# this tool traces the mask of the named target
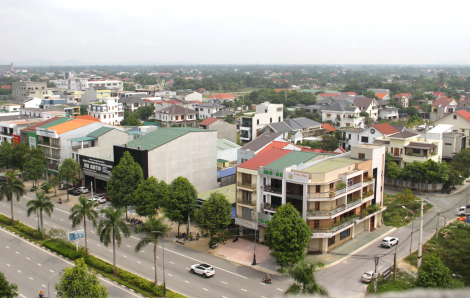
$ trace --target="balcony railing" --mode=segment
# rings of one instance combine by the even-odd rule
[[[256,183],[247,183],[242,181],[238,181],[237,184],[238,186],[251,189],[256,189]]]
[[[45,157],[51,158],[54,159],[61,159],[60,155],[56,154],[48,153],[44,153]]]
[[[237,199],[237,203],[251,206],[256,206],[256,200],[252,199],[251,200],[243,198],[244,197],[238,197]]]
[[[334,233],[337,231],[341,230],[341,229],[350,225],[354,223],[354,221],[358,219],[359,217],[358,215],[354,215],[346,220],[345,222],[341,223],[341,222],[337,225],[333,227],[329,228],[321,229],[312,229],[312,232],[315,233]]]
[[[346,205],[344,205],[332,210],[315,210],[309,211],[309,215],[312,216],[332,216],[350,208],[356,205],[359,205],[362,201],[360,198],[359,199],[351,202]]]
[[[245,217],[241,215],[243,214],[236,214],[236,216],[237,218],[249,221],[256,222],[256,217],[252,215],[248,216],[250,217]]]
[[[5,132],[6,131],[1,131],[1,133],[0,131],[1,135],[10,136],[12,136],[13,133]]]
[[[81,145],[78,145],[72,146],[72,150],[75,151],[79,150],[77,149],[88,148],[92,146],[89,144],[83,144],[83,148]]]
[[[266,185],[262,186],[262,187],[264,191],[275,193],[278,194],[282,194],[282,187],[278,187],[269,185]]]
[[[362,184],[362,182],[358,182],[360,183],[351,184],[353,185],[347,187],[347,191],[360,187]]]
[[[309,198],[333,198],[337,196],[345,193],[346,192],[346,188],[342,188],[344,189],[337,190],[334,192],[329,192],[315,193],[311,193],[309,194]]]
[[[349,202],[346,206],[346,210],[347,209],[356,205],[360,205],[362,203],[362,199],[360,198],[357,199],[357,200]]]
[[[253,125],[251,123],[247,122],[243,122],[241,126],[244,127],[250,127]]]
[[[273,211],[271,212],[275,212],[277,211],[277,207],[279,206],[272,205],[268,203],[264,203],[266,204],[263,204],[262,209],[264,210]]]

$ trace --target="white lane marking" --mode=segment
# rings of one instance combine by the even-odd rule
[[[28,277],[32,280],[34,279],[32,277]]]
[[[22,272],[20,270],[16,270],[20,273]]]
[[[152,267],[153,270],[156,268]]]
[[[203,289],[203,290],[208,291],[208,289],[204,288]]]
[[[19,254],[18,250],[17,252],[16,250],[16,254]]]
[[[48,270],[53,273],[55,271],[52,270]]]
[[[52,226],[55,228],[56,228],[56,226]]]
[[[128,245],[127,245],[127,247],[132,247]]]
[[[168,274],[168,276],[173,276],[170,274]]]
[[[138,241],[142,240],[133,236],[129,237],[136,240],[140,240]]]
[[[111,252],[112,252],[112,250],[108,250]]]
[[[222,281],[221,282],[221,283],[226,284],[228,284],[226,282]]]
[[[63,222],[63,219],[59,219],[62,220]]]
[[[97,244],[98,247],[101,247],[99,246],[101,245]]]
[[[228,298],[226,296],[222,296],[224,298]]]
[[[146,252],[141,250],[142,253],[144,253]]]
[[[28,298],[22,294],[19,295],[23,297],[24,298]]]
[[[261,298],[267,298],[265,296],[261,296]]]
[[[189,281],[185,281],[187,283],[191,283]]]
[[[241,288],[241,290],[246,292],[248,290]]]
[[[276,289],[283,292],[283,290],[278,288]]]
[[[186,268],[186,270],[189,270],[189,268]]]
[[[42,266],[40,263],[37,263],[37,265]]]
[[[21,213],[20,209],[18,212]]]
[[[168,249],[166,249],[164,250],[184,257],[200,263],[204,263],[204,262],[199,260],[182,254]],[[213,268],[217,268],[218,269],[226,272],[237,276],[245,279],[249,279],[247,277],[240,275],[230,271],[224,269],[216,266],[212,266]],[[159,246],[158,246],[158,248],[163,248]],[[188,267],[187,269],[189,270]]]
[[[8,264],[6,265],[10,267],[10,264]]]
[[[7,249],[10,249],[8,248],[10,247],[6,246]]]
[[[94,233],[96,232],[92,231],[90,232]]]
[[[28,260],[30,260],[30,258],[28,257],[25,258]]]
[[[42,285],[43,287],[47,287],[43,284]]]
[[[138,260],[137,263],[141,264],[140,260],[139,262]]]
[[[46,222],[44,222],[44,224],[49,224]]]
[[[260,282],[261,285],[265,286],[265,283]]]
[[[127,256],[123,255],[123,257],[127,258]]]
[[[174,264],[176,264],[170,261],[169,263]]]

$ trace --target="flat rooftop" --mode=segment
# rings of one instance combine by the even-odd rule
[[[320,162],[310,167],[303,169],[303,171],[311,173],[323,173],[331,171],[340,168],[350,165],[354,164],[359,161],[357,160],[346,157],[339,157],[341,158],[328,159]]]
[[[204,192],[198,194],[198,198],[203,200],[207,200],[213,192],[218,192],[224,195],[231,204],[235,204],[236,200],[236,193],[235,184],[230,185],[215,189]]]

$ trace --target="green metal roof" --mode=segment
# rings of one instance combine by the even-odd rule
[[[346,157],[343,157],[339,158],[335,158],[323,161],[308,168],[303,169],[303,172],[304,171],[312,173],[322,173],[327,172],[343,167],[356,163],[358,161]]]
[[[319,153],[306,152],[298,151],[292,151],[284,156],[269,164],[265,166],[265,168],[275,170],[282,171],[286,167],[294,165],[298,165],[304,163],[305,163],[317,156],[321,154]]]
[[[115,128],[107,127],[102,127],[92,132],[87,135],[89,137],[97,138],[101,136],[114,129]]]
[[[9,112],[5,109],[0,109],[0,113],[7,113]]]
[[[47,129],[47,128],[64,123],[68,121],[70,121],[74,119],[75,118],[69,117],[62,117],[54,121],[48,123],[38,127],[42,128]]]
[[[238,145],[225,139],[218,139],[217,142],[217,151],[221,151],[231,149],[239,148],[242,147]]]
[[[222,159],[217,159],[217,162],[225,163],[230,161],[223,159]]]
[[[216,192],[216,191],[226,196],[226,198],[231,204],[235,204],[235,199],[236,193],[235,184],[231,184],[233,185],[230,185],[200,193],[198,194],[198,198],[203,200],[207,200],[212,192]]]
[[[127,134],[131,135],[135,135],[146,134],[146,132],[138,131],[126,131]]]
[[[139,146],[143,149],[150,151],[174,140],[188,133],[193,132],[212,132],[216,130],[198,129],[200,128],[177,127],[179,128],[173,127],[175,128],[165,128],[156,130],[149,133],[127,143],[128,147],[135,148]]]
[[[93,137],[86,136],[84,137],[79,137],[71,139],[67,139],[70,141],[80,142],[87,141],[97,140],[97,138]]]

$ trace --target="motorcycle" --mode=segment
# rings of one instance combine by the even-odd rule
[[[263,282],[268,284],[272,284],[272,279],[268,278],[270,279],[263,278],[262,281]]]
[[[238,241],[238,236],[234,236],[236,237],[231,241],[234,242]]]
[[[45,298],[45,293],[42,291],[40,291],[39,294],[39,298]]]

